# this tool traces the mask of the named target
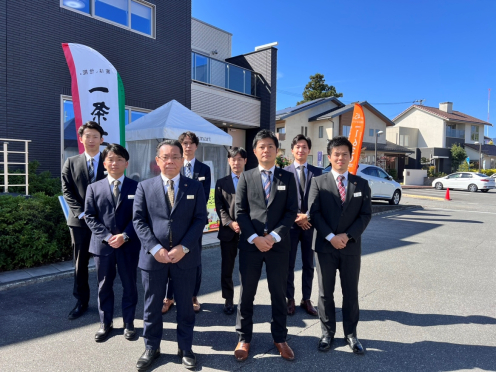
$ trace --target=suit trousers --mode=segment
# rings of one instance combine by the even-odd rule
[[[113,321],[114,307],[114,296],[113,285],[117,270],[123,287],[122,308],[122,314],[124,323],[132,323],[135,318],[135,311],[138,300],[137,283],[137,269],[139,257],[139,251],[126,250],[122,248],[115,249],[112,254],[105,256],[94,255],[94,259],[96,266],[98,282],[98,307],[101,323],[109,324]]]
[[[294,299],[295,297],[294,274],[297,252],[298,243],[301,243],[302,273],[302,300],[309,300],[312,292],[312,285],[314,274],[314,252],[312,248],[314,228],[308,230],[304,230],[299,227],[290,229],[291,248],[289,262],[289,266],[286,296],[289,299]]]
[[[162,339],[163,327],[163,323],[161,310],[163,305],[163,300],[166,294],[167,280],[170,276],[174,287],[175,299],[177,310],[176,314],[178,347],[182,350],[191,350],[193,339],[193,331],[195,323],[195,315],[191,301],[194,292],[196,267],[191,269],[183,270],[174,264],[165,264],[163,269],[150,271],[142,270],[142,282],[144,289],[144,311],[143,320],[144,322],[143,333],[146,349],[151,349],[155,350],[159,348]]]
[[[89,248],[92,232],[86,225],[82,227],[69,226],[73,250],[74,276],[73,296],[84,305],[88,304],[90,296],[89,280],[88,275],[88,270],[89,260],[91,256],[89,252]]]
[[[341,284],[343,297],[342,307],[344,336],[351,335],[356,336],[356,330],[359,319],[358,287],[361,259],[361,255],[344,255],[338,250],[333,248],[329,253],[316,252],[316,257],[317,273],[319,285],[319,291],[318,310],[322,331],[322,335],[333,337],[336,331],[336,323],[334,295],[336,270],[339,270]]]
[[[239,341],[243,341],[247,343],[251,342],[253,330],[253,317],[254,301],[258,285],[261,275],[263,263],[265,262],[266,268],[268,286],[271,297],[272,318],[271,321],[271,331],[274,342],[279,343],[285,342],[287,335],[286,320],[287,316],[286,301],[285,295],[287,282],[287,273],[289,262],[289,252],[278,252],[268,251],[268,252],[240,250],[239,254],[240,290],[240,299],[237,309],[236,330],[239,336]]]
[[[233,301],[234,294],[233,273],[236,258],[238,249],[239,234],[235,234],[233,238],[229,241],[220,241],[221,253],[221,279],[222,297],[227,300]]]

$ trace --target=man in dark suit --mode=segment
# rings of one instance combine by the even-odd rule
[[[199,243],[206,219],[205,197],[201,183],[183,176],[179,173],[183,163],[183,153],[181,144],[176,140],[165,140],[157,146],[156,162],[162,172],[159,176],[140,182],[135,195],[133,223],[142,246],[140,253],[139,266],[142,270],[142,281],[145,295],[143,336],[146,348],[136,365],[138,370],[146,370],[160,354],[160,344],[162,337],[163,326],[161,310],[166,292],[167,280],[171,277],[174,288],[177,310],[177,338],[179,350],[183,365],[189,368],[196,368],[196,358],[192,350],[193,332],[195,321],[195,313],[191,304],[196,281],[196,273],[201,253]]]
[[[312,178],[322,175],[322,170],[307,163],[307,159],[311,148],[311,139],[299,133],[292,141],[291,146],[291,151],[295,160],[292,164],[285,168],[289,172],[293,173],[296,181],[298,193],[298,215],[290,231],[291,247],[289,266],[286,295],[287,299],[287,309],[288,315],[294,315],[295,311],[295,298],[294,274],[298,243],[301,243],[302,273],[302,298],[300,305],[307,313],[313,316],[317,316],[317,312],[310,299],[312,291],[312,283],[314,275],[314,255],[312,247],[313,241],[314,228],[308,220],[308,196]]]
[[[231,170],[231,174],[218,180],[215,187],[215,199],[216,211],[220,218],[220,224],[218,234],[218,238],[220,241],[222,262],[221,265],[221,280],[222,296],[225,300],[224,313],[231,316],[234,312],[233,298],[234,296],[234,287],[232,278],[238,247],[240,229],[239,225],[236,221],[235,210],[235,196],[238,183],[247,161],[247,153],[242,147],[234,147],[228,151],[228,160]]]
[[[95,342],[101,342],[106,340],[113,326],[114,300],[113,284],[116,274],[117,267],[123,288],[122,309],[124,324],[124,337],[129,340],[135,339],[136,333],[134,327],[135,312],[138,299],[137,284],[137,269],[140,247],[140,242],[136,235],[132,222],[134,198],[138,182],[124,176],[124,172],[128,165],[129,155],[126,149],[118,144],[111,144],[102,152],[103,164],[108,173],[108,177],[102,180],[89,185],[87,190],[85,206],[86,222],[92,233],[89,251],[93,254],[96,266],[98,282],[98,306],[100,318],[100,328],[95,335]]]
[[[211,186],[211,172],[208,166],[194,157],[199,144],[199,139],[195,133],[189,131],[181,134],[178,139],[181,144],[183,149],[184,161],[181,173],[185,177],[199,181],[202,184],[205,196],[205,209],[209,198]],[[195,289],[194,291],[192,300],[194,312],[198,313],[201,309],[201,306],[197,298],[201,283],[202,269],[201,261],[197,272]],[[169,285],[162,310],[163,314],[167,313],[174,303],[173,285]],[[200,250],[202,246],[202,238],[201,235],[199,239]],[[206,218],[205,223],[209,222]]]
[[[88,281],[88,266],[90,257],[89,248],[91,236],[91,232],[85,221],[84,207],[86,192],[88,185],[105,177],[103,163],[99,149],[103,141],[103,136],[107,134],[97,122],[89,121],[78,129],[79,141],[84,145],[85,153],[67,158],[62,171],[62,184],[63,196],[69,207],[70,211],[67,223],[69,227],[73,249],[74,271],[74,280],[73,295],[78,301],[69,314],[68,319],[73,320],[81,316],[87,309],[90,296],[90,291]]]
[[[371,201],[371,192],[367,181],[348,172],[348,166],[351,160],[352,144],[347,138],[342,136],[333,138],[328,144],[327,148],[328,158],[332,166],[331,172],[312,180],[309,197],[310,213],[310,221],[317,231],[315,246],[318,278],[319,282],[319,300],[318,305],[322,334],[318,347],[319,351],[329,351],[336,331],[334,292],[336,270],[339,270],[343,299],[342,312],[345,339],[354,353],[363,354],[364,350],[357,338],[356,330],[359,318],[358,287],[361,258],[361,237],[371,219],[372,212]]]
[[[241,287],[239,304],[237,310],[236,329],[239,336],[239,342],[234,353],[237,361],[247,360],[253,331],[253,304],[264,261],[266,266],[267,280],[270,293],[272,310],[271,331],[274,343],[283,359],[294,360],[294,353],[286,342],[287,333],[286,322],[287,315],[285,295],[291,245],[289,231],[295,220],[298,208],[296,183],[292,174],[275,166],[277,151],[279,143],[275,135],[270,130],[260,130],[253,139],[253,149],[259,163],[258,167],[241,174],[236,194],[236,205],[237,221],[241,230],[239,245],[239,266]]]

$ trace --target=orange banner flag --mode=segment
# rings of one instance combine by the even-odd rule
[[[353,146],[352,154],[348,169],[349,173],[356,175],[360,158],[363,140],[365,129],[365,117],[362,106],[359,104],[355,104],[353,114],[350,132],[349,139]]]

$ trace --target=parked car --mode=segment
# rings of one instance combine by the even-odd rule
[[[402,191],[401,186],[398,182],[394,181],[392,177],[381,168],[373,165],[364,164],[360,164],[356,175],[361,177],[367,180],[371,189],[371,194],[372,200],[386,200],[392,205],[398,205],[401,199]],[[331,165],[323,170],[323,173],[328,173],[331,169]]]
[[[470,172],[457,172],[441,178],[435,179],[432,183],[432,187],[436,188],[437,190],[441,190],[445,188],[456,189],[466,189],[472,192],[479,190],[483,192],[487,192],[491,189],[495,189],[495,179],[480,173]]]

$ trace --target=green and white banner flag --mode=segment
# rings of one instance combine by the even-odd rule
[[[87,121],[94,121],[100,124],[108,134],[103,139],[108,143],[118,143],[125,147],[125,99],[123,83],[116,69],[108,60],[95,50],[84,45],[71,43],[63,43],[62,46],[70,72],[72,80],[72,93],[76,130]],[[85,152],[82,144],[78,141],[79,153]]]

